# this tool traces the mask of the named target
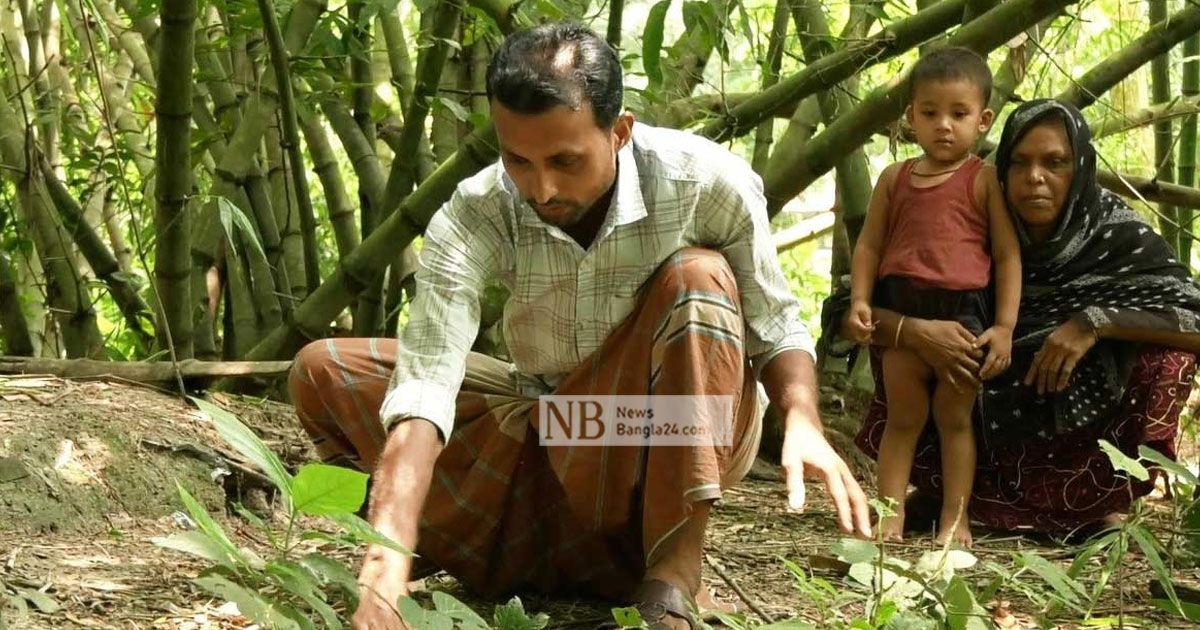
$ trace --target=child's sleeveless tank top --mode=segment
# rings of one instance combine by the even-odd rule
[[[911,159],[903,163],[892,191],[887,223],[887,232],[878,277],[903,276],[933,287],[952,290],[972,290],[986,287],[990,283],[991,269],[988,216],[985,208],[980,208],[975,195],[975,180],[985,162],[973,154],[955,173],[938,185],[926,188],[912,186],[912,171],[917,159]]]

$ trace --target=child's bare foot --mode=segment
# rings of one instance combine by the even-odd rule
[[[878,526],[883,541],[888,542],[902,542],[904,538],[903,536],[904,530],[904,515],[901,513],[894,516],[883,518]]]
[[[964,517],[961,522],[956,522],[957,514],[950,516],[943,515],[936,538],[936,544],[940,546],[944,545],[949,541],[965,548],[972,548],[973,540],[969,525]]]

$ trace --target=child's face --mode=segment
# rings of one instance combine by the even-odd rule
[[[964,80],[926,81],[916,85],[911,103],[906,111],[906,117],[927,157],[936,162],[951,163],[959,161],[971,150],[979,136],[990,126],[993,113],[986,108],[981,91],[974,83]]]

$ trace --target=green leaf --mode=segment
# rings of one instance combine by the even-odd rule
[[[548,625],[549,619],[546,614],[540,613],[532,617],[526,613],[522,602],[519,597],[514,597],[505,604],[496,606],[493,615],[494,625],[497,630],[541,630]]]
[[[223,197],[215,197],[217,205],[218,218],[224,228],[224,233],[231,249],[237,249],[233,240],[234,233],[238,234],[244,239],[259,253],[265,257],[265,251],[258,237],[257,229],[244,212],[231,201]]]
[[[871,541],[849,538],[841,538],[833,548],[833,553],[840,559],[848,563],[853,564],[864,562],[870,562],[876,560],[879,555],[879,548]]]
[[[1170,571],[1164,562],[1159,552],[1160,544],[1146,528],[1138,523],[1127,526],[1126,531],[1139,547],[1170,599],[1177,607],[1181,606],[1175,590]]]
[[[290,506],[292,490],[292,478],[277,455],[250,429],[229,412],[218,406],[200,398],[189,396],[199,409],[208,414],[220,434],[236,451],[264,472],[269,479],[273,482]]]
[[[1069,603],[1077,606],[1085,593],[1082,586],[1075,580],[1070,577],[1060,568],[1034,552],[1026,551],[1018,555],[1018,559],[1050,585],[1059,596]]]
[[[336,513],[328,516],[339,524],[348,534],[360,542],[380,545],[410,556],[412,552],[390,538],[380,533],[368,522],[352,513]]]
[[[202,504],[197,501],[182,485],[177,482],[177,488],[183,503],[197,525],[206,537],[217,544],[237,563],[254,566],[261,566],[261,561],[251,553],[246,553],[233,543],[224,530],[211,516]]]
[[[432,598],[436,610],[448,616],[458,623],[458,628],[465,630],[488,630],[488,623],[471,608],[451,595],[441,591],[433,591]]]
[[[755,627],[757,630],[816,630],[817,627],[810,623],[797,619],[791,619]]]
[[[1118,471],[1123,471],[1140,481],[1147,481],[1149,478],[1149,472],[1142,464],[1126,455],[1115,446],[1106,440],[1100,439],[1098,442],[1103,451],[1107,454],[1114,469]]]
[[[28,601],[41,612],[47,614],[52,614],[61,610],[61,606],[52,598],[39,590],[18,587],[14,587],[19,596]]]
[[[314,515],[328,515],[338,513],[354,513],[361,507],[366,497],[368,475],[348,468],[317,463],[311,463],[303,466],[298,472],[292,483],[293,501],[296,511]]]
[[[235,569],[239,561],[221,544],[202,531],[187,531],[174,534],[167,537],[155,537],[150,540],[156,545],[200,557],[230,569]]]
[[[406,625],[412,630],[454,630],[454,622],[449,616],[435,610],[427,610],[421,607],[419,603],[406,594],[397,601],[397,609]]]
[[[311,572],[325,585],[338,586],[348,600],[347,606],[350,610],[356,608],[359,597],[359,588],[356,577],[346,566],[335,560],[316,552],[312,552],[301,558],[298,562]]]
[[[1200,604],[1188,602],[1182,602],[1178,606],[1170,600],[1158,599],[1152,599],[1150,602],[1160,609],[1193,622],[1200,622]]]
[[[671,0],[660,0],[650,9],[643,36],[642,57],[644,70],[648,78],[649,83],[648,90],[656,90],[662,85],[663,79],[661,64],[661,55],[664,33],[664,27],[666,14],[671,4]]]
[[[620,627],[625,628],[642,628],[643,622],[640,613],[635,607],[616,607],[611,610],[613,618]]]
[[[253,621],[270,628],[288,630],[299,630],[298,624],[288,617],[271,602],[254,592],[219,575],[211,574],[196,578],[192,581],[202,588],[219,597],[235,603],[242,615]]]
[[[950,581],[944,594],[944,599],[946,604],[947,622],[950,630],[986,630],[987,626],[981,619],[987,614],[978,604],[968,585],[962,577],[955,575]]]
[[[1194,485],[1200,485],[1200,478],[1185,466],[1176,461],[1171,459],[1162,453],[1145,445],[1140,445],[1138,451],[1140,459],[1148,460],[1157,465],[1187,483]]]

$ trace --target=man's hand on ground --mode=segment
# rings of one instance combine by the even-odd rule
[[[360,591],[359,605],[352,619],[352,629],[357,630],[407,630],[395,606],[398,599],[407,593],[406,569],[408,558],[397,552],[381,547],[371,546],[368,550],[358,580]]]
[[[794,511],[802,511],[805,503],[805,477],[822,479],[837,511],[839,525],[844,533],[853,533],[866,539],[872,536],[867,498],[849,468],[828,442],[823,434],[806,419],[796,418],[787,420],[781,460],[785,472],[788,494],[788,508]]]

